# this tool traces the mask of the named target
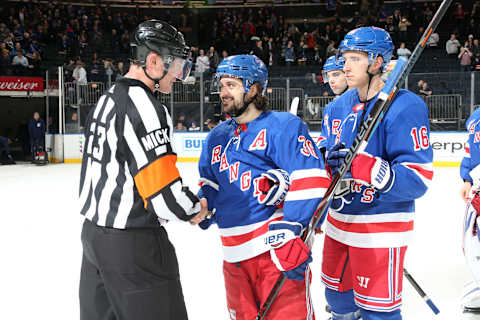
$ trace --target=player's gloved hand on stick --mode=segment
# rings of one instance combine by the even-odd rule
[[[379,157],[375,157],[365,152],[357,154],[353,160],[348,174],[346,172],[344,179],[352,178],[361,182],[364,184],[373,186],[380,191],[388,190],[391,186],[394,179],[394,175],[387,161]],[[345,149],[343,144],[336,144],[329,152],[327,159],[327,164],[332,171],[332,175],[336,173],[343,162],[349,150]]]
[[[393,183],[394,179],[394,174],[388,162],[380,157],[375,157],[365,152],[363,152],[356,155],[352,162],[351,168],[350,168],[353,179],[358,180],[363,183],[374,187],[380,191],[384,191],[389,190]]]
[[[343,163],[346,156],[349,150],[349,149],[345,148],[345,145],[342,143],[337,143],[328,151],[327,156],[326,163],[333,177],[335,175]],[[345,174],[344,179],[348,179],[351,178],[350,170]]]
[[[305,271],[308,264],[312,261],[311,252],[307,245],[301,240],[300,236],[303,226],[299,223],[284,221],[279,221],[269,223],[269,231],[266,235],[266,241],[271,247],[270,252],[272,260],[278,269],[283,272],[286,277],[293,280],[302,281],[305,279]]]
[[[290,180],[288,172],[281,169],[271,169],[266,172],[261,174],[261,178],[259,181],[258,186],[261,193],[258,195],[257,199],[260,204],[264,204],[270,206],[277,206],[281,204],[284,200],[289,189],[290,185]]]

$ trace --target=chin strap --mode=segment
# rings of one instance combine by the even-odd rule
[[[154,86],[157,91],[160,87],[160,81],[167,75],[168,71],[169,70],[164,70],[164,71],[163,75],[159,78],[153,78],[147,73],[146,66],[144,65],[142,65],[142,68],[145,74],[150,80],[154,81]]]

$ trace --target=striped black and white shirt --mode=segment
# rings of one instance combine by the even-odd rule
[[[85,141],[80,180],[80,198],[81,214],[98,225],[122,229],[128,228],[155,227],[167,220],[190,220],[199,210],[199,200],[182,182],[176,163],[177,158],[171,145],[172,131],[172,121],[166,107],[157,101],[148,87],[140,81],[126,78],[121,78],[99,100],[96,106],[89,114],[85,128]]]

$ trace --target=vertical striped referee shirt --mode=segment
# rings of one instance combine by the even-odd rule
[[[171,145],[172,131],[172,121],[166,107],[157,101],[148,87],[143,82],[133,79],[121,78],[99,100],[96,106],[89,114],[85,128],[85,142],[82,162],[79,194],[80,198],[81,214],[98,225],[120,229],[146,227],[158,227],[160,223],[170,220],[190,220],[200,209],[199,200],[182,182],[176,163],[177,158]]]

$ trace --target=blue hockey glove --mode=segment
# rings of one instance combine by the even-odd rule
[[[349,149],[345,148],[345,145],[342,143],[338,143],[332,147],[328,152],[327,158],[326,162],[328,167],[330,168],[332,176],[334,176],[341,166],[342,165],[347,154]],[[345,179],[351,178],[350,172],[347,172],[344,177]]]
[[[283,272],[286,277],[293,280],[302,281],[305,279],[305,271],[308,264],[312,261],[311,252],[307,245],[299,237],[302,231],[303,226],[300,223],[284,221],[279,221],[269,223],[269,230],[266,235],[265,242],[271,246],[270,252],[272,260],[278,269]]]
[[[281,204],[284,200],[289,189],[290,185],[290,180],[289,176],[287,172],[281,169],[269,169],[266,173],[262,173],[258,185],[260,193],[257,198],[257,199],[260,204],[264,204],[268,206],[277,206]]]

